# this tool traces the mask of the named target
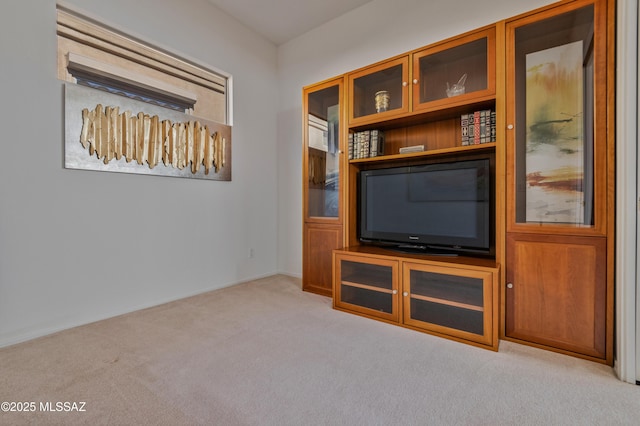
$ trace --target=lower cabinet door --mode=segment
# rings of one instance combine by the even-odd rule
[[[605,359],[607,350],[607,336],[613,337],[607,322],[606,238],[600,237],[568,236],[525,234],[509,234],[507,238],[507,248],[505,333],[508,337],[586,356]]]
[[[335,270],[334,307],[351,311],[395,322],[399,321],[398,298],[398,277],[399,263],[393,260],[369,258],[340,253],[335,253]]]
[[[495,295],[497,288],[497,274],[490,270],[479,270],[427,265],[405,262],[403,269],[403,322],[407,325],[446,335],[487,345],[497,348],[497,332],[493,309]]]
[[[302,284],[303,290],[331,297],[332,293],[332,251],[342,247],[342,234],[343,229],[341,225],[309,224],[305,224],[303,238],[303,271]]]

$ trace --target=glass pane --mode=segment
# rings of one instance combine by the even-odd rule
[[[483,304],[483,280],[477,278],[465,277],[412,270],[410,277],[411,295],[417,295],[454,302],[481,307]]]
[[[312,217],[326,217],[337,218],[339,214],[339,139],[340,132],[339,85],[308,94],[308,177],[308,215]]]
[[[466,44],[422,57],[419,61],[420,103],[423,103],[472,92],[487,89],[487,39],[483,38]]]
[[[411,319],[465,331],[483,336],[484,325],[483,324],[483,312],[464,309],[452,306],[415,299],[411,299]]]
[[[393,269],[388,266],[376,265],[356,262],[342,261],[341,264],[341,280],[367,285],[384,289],[392,289],[393,283]]]
[[[396,109],[402,109],[403,69],[403,64],[395,66],[354,79],[353,86],[353,114],[355,118],[365,116]]]
[[[393,301],[393,296],[389,293],[384,293],[342,284],[341,289],[341,298],[342,302],[348,303],[364,307],[378,311],[388,313],[392,313]]]
[[[594,222],[593,211],[594,190],[593,185],[594,111],[593,107],[594,87],[593,54],[593,5],[517,28],[515,33],[516,153],[516,223],[555,223],[593,226]]]

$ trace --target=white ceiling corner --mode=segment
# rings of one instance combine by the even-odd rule
[[[207,0],[212,4],[245,25],[275,44],[280,45],[371,1],[371,0],[241,0]]]

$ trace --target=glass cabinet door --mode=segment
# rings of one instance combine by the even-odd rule
[[[398,262],[394,260],[372,259],[358,257],[345,254],[336,254],[335,296],[334,301],[337,307],[341,307],[365,314],[393,321],[398,321]]]
[[[413,78],[412,82],[413,98],[413,109],[417,110],[439,106],[443,103],[460,101],[485,95],[495,95],[495,27],[478,33],[468,35],[460,39],[441,44],[413,54]]]
[[[335,221],[340,220],[340,176],[341,148],[340,144],[341,134],[341,121],[342,79],[312,89],[304,94],[306,98],[304,115],[305,121],[305,153],[304,181],[305,187],[305,221],[317,219]]]
[[[606,91],[606,37],[594,37],[594,34],[604,34],[603,29],[606,25],[606,13],[595,13],[599,3],[586,5],[578,8],[572,4],[564,8],[561,13],[554,11],[535,21],[530,20],[516,21],[507,25],[508,52],[512,52],[507,59],[507,70],[514,74],[508,77],[507,103],[508,175],[511,176],[508,191],[509,206],[508,221],[511,231],[541,230],[554,228],[555,233],[563,229],[568,233],[604,233],[606,213],[606,102],[594,103],[599,88]]]
[[[350,96],[349,101],[349,118],[350,124],[357,124],[380,120],[403,113],[408,111],[408,57],[403,57],[353,73],[349,77]]]
[[[484,343],[491,343],[493,337],[492,304],[494,276],[490,271],[465,270],[405,263],[403,271],[403,289],[404,323],[419,327],[426,327],[463,338]]]

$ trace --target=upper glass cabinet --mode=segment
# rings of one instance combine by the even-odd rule
[[[487,29],[416,52],[413,56],[413,73],[412,82],[413,110],[418,110],[439,107],[447,103],[463,101],[483,96],[495,96],[495,26]]]
[[[305,137],[304,167],[305,181],[304,201],[305,205],[305,219],[332,219],[336,220],[340,218],[340,175],[341,149],[340,145],[341,125],[341,101],[343,94],[343,79],[338,80],[305,90],[305,109],[304,113],[305,123],[304,137]]]
[[[594,102],[597,94],[606,90],[606,40],[593,34],[607,34],[598,27],[604,28],[606,14],[597,14],[596,5],[581,1],[582,8],[570,5],[560,13],[549,14],[537,20],[514,21],[507,26],[508,52],[514,52],[507,59],[508,78],[507,145],[508,152],[509,198],[514,201],[508,214],[511,230],[553,226],[600,232],[604,232],[606,210],[606,105]]]
[[[403,57],[374,66],[349,75],[350,96],[349,121],[351,125],[364,123],[386,119],[408,111],[408,57]]]
[[[495,98],[496,40],[496,27],[492,26],[445,42],[349,74],[349,126],[365,125],[402,116],[407,113],[434,110],[449,106],[478,102],[489,101]]]

